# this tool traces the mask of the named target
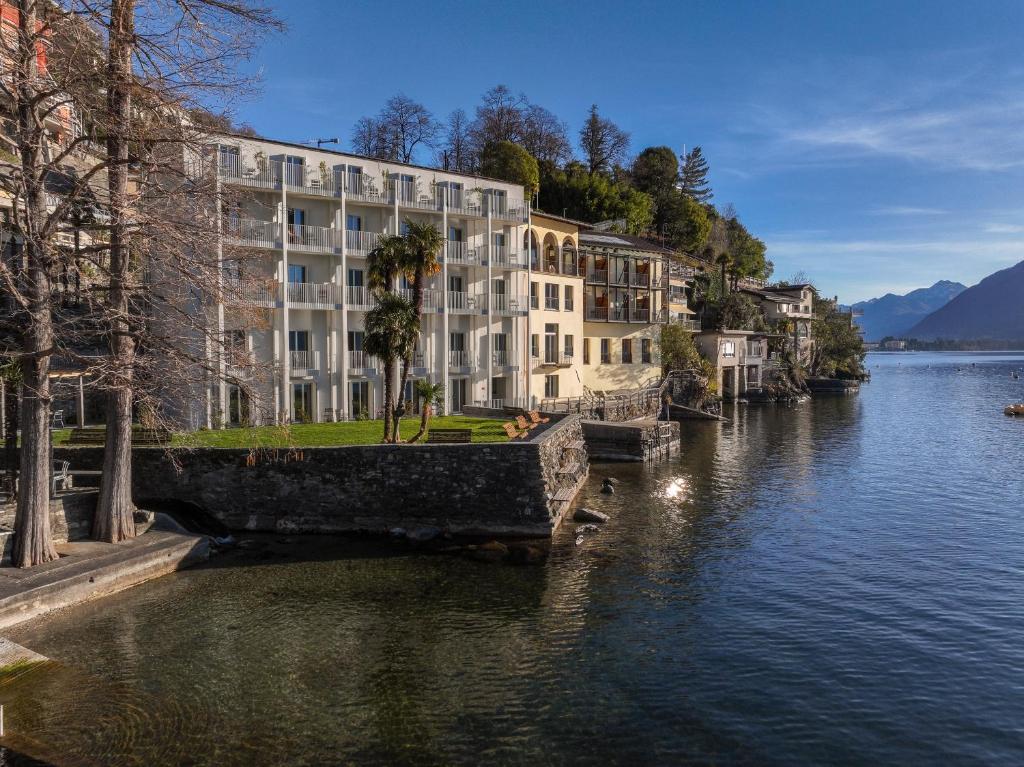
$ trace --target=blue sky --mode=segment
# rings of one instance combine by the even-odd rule
[[[989,273],[1024,259],[1024,63],[1018,38],[1024,26],[1024,2],[663,2],[518,2],[514,3],[283,1],[270,0],[289,29],[267,42],[252,65],[263,75],[261,93],[234,108],[238,117],[269,137],[298,141],[338,135],[345,149],[355,119],[376,112],[386,98],[398,91],[424,103],[441,119],[458,106],[471,112],[483,91],[501,82],[560,116],[574,138],[591,102],[631,134],[633,153],[648,145],[702,146],[709,160],[716,203],[733,203],[749,229],[766,241],[779,278],[806,271],[825,292],[848,302],[950,279],[973,284]]]

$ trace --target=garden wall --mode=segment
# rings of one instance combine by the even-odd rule
[[[548,536],[553,530],[587,475],[585,458],[575,472],[563,473],[563,466],[577,466],[563,447],[583,440],[579,417],[574,416],[548,425],[529,441],[486,444],[375,445],[256,450],[211,448],[178,449],[138,448],[133,451],[133,493],[137,506],[174,501],[196,504],[233,530],[323,533],[360,531],[381,533],[396,527],[434,526],[459,534]],[[73,469],[97,469],[102,463],[102,448],[54,448],[54,458],[70,461]]]

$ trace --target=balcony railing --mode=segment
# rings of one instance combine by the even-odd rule
[[[608,307],[587,306],[586,311],[586,319],[594,321],[607,321],[609,317]]]
[[[498,350],[493,352],[492,357],[492,365],[500,367],[504,367],[509,365],[509,354],[507,350]]]
[[[448,308],[449,312],[457,314],[479,314],[483,307],[481,299],[483,297],[477,295],[464,292],[448,292]]]
[[[509,200],[504,198],[490,197],[491,217],[519,223],[527,221],[527,207],[522,200]]]
[[[333,309],[340,302],[335,285],[330,283],[309,283],[289,282],[287,286],[288,302],[292,304],[297,304],[328,309]]]
[[[461,241],[449,240],[447,248],[447,259],[449,263],[458,264],[480,264],[480,259],[476,248],[472,248],[465,242]]]
[[[442,307],[441,290],[428,288],[423,290],[423,309],[427,311],[436,311]],[[414,292],[412,288],[406,288],[398,291],[401,296],[409,301],[414,301]]]
[[[764,352],[763,345],[759,343],[748,344],[746,354],[747,358],[762,358]]]
[[[368,311],[376,305],[376,301],[371,292],[368,288],[361,286],[346,286],[346,308],[348,309]]]
[[[280,247],[278,235],[280,225],[274,222],[234,218],[229,217],[223,221],[223,236],[229,242],[249,247],[274,248]]]
[[[629,285],[636,287],[650,287],[650,273],[634,273],[629,276]]]
[[[603,284],[607,284],[608,280],[608,274],[607,270],[588,270],[586,278],[587,282]]]
[[[488,257],[490,265],[493,267],[512,269],[526,269],[525,260],[520,252],[512,251],[506,246],[500,245],[491,245],[488,250]]]
[[[334,197],[336,193],[335,175],[328,170],[321,171],[319,167],[312,169],[304,165],[283,164],[283,178],[288,190],[310,195]]]
[[[619,271],[612,274],[611,282],[614,284],[625,285],[629,285],[630,273],[627,271]]]
[[[235,305],[249,305],[267,308],[274,306],[277,298],[277,283],[270,281],[262,282],[225,278],[223,285],[224,303]]]
[[[238,156],[220,155],[218,163],[218,171],[221,178],[229,183],[258,188],[276,189],[280,187],[282,179],[281,161],[263,159],[259,160],[244,158]]]
[[[472,358],[469,352],[462,350],[451,350],[449,353],[449,367],[460,369],[473,369]]]
[[[349,172],[345,177],[345,197],[365,202],[388,204],[394,201],[392,184],[382,185],[382,179],[372,177],[366,174]]]
[[[685,330],[699,332],[701,328],[700,322],[684,314],[671,314],[669,321],[671,324],[678,325]]]
[[[310,252],[331,253],[335,252],[337,248],[337,242],[336,231],[328,227],[304,225],[288,225],[287,230],[289,249],[301,250]]]
[[[633,322],[649,322],[653,319],[649,308],[643,307],[645,308],[634,308],[629,311],[629,319]]]
[[[378,360],[363,351],[347,351],[347,362],[350,373],[356,375],[369,375],[377,372],[378,368]]]
[[[289,362],[291,370],[319,370],[320,364],[320,355],[318,351],[289,351]]]
[[[440,205],[436,196],[432,190],[427,191],[417,189],[416,182],[397,182],[397,190],[398,204],[402,207],[429,210],[436,210],[440,209]]]
[[[492,293],[490,308],[492,314],[504,316],[525,316],[527,313],[527,300],[526,296]]]
[[[558,367],[569,367],[573,364],[574,354],[566,354],[564,353],[558,357]]]
[[[346,230],[345,235],[345,240],[347,253],[353,255],[364,255],[368,253],[376,247],[381,236],[379,233],[366,231],[350,230]]]

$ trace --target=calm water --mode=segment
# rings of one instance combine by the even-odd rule
[[[585,503],[613,515],[606,529],[577,548],[566,529],[546,566],[523,568],[418,554],[379,544],[319,539],[314,552],[298,539],[236,551],[209,564],[12,632],[14,639],[67,665],[32,673],[0,688],[21,747],[87,764],[680,764],[1021,764],[1024,760],[1024,422],[1002,416],[1003,405],[1024,399],[1024,380],[1011,380],[1010,371],[1024,369],[1024,355],[869,355],[874,380],[855,397],[823,398],[802,406],[739,409],[734,424],[685,423],[682,456],[653,467],[595,465]],[[600,478],[611,473],[622,481],[618,495],[600,496]]]

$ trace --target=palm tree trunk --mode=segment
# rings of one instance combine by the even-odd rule
[[[417,269],[414,277],[413,292],[413,303],[418,329],[421,325],[422,321],[423,297],[423,282],[425,278],[425,272],[421,269]],[[412,348],[403,360],[401,377],[398,392],[398,396],[403,398],[414,352]],[[392,441],[396,443],[400,441],[400,416],[396,412],[393,427]]]
[[[409,441],[410,444],[418,441],[426,431],[432,412],[432,408],[429,402],[424,402],[419,430]]]
[[[389,442],[391,437],[391,430],[394,406],[393,408],[394,359],[389,359],[384,361],[384,432],[382,442]]]
[[[106,440],[100,490],[93,528],[93,537],[100,541],[117,542],[135,537],[134,510],[131,494],[132,382],[135,346],[128,323],[129,307],[127,284],[130,274],[129,232],[127,196],[128,144],[123,135],[129,119],[131,61],[134,0],[113,0],[110,13],[110,39],[108,55],[108,113],[110,121],[107,148],[109,162],[108,181],[111,215],[109,256],[110,260],[108,319],[113,387],[107,397]]]

